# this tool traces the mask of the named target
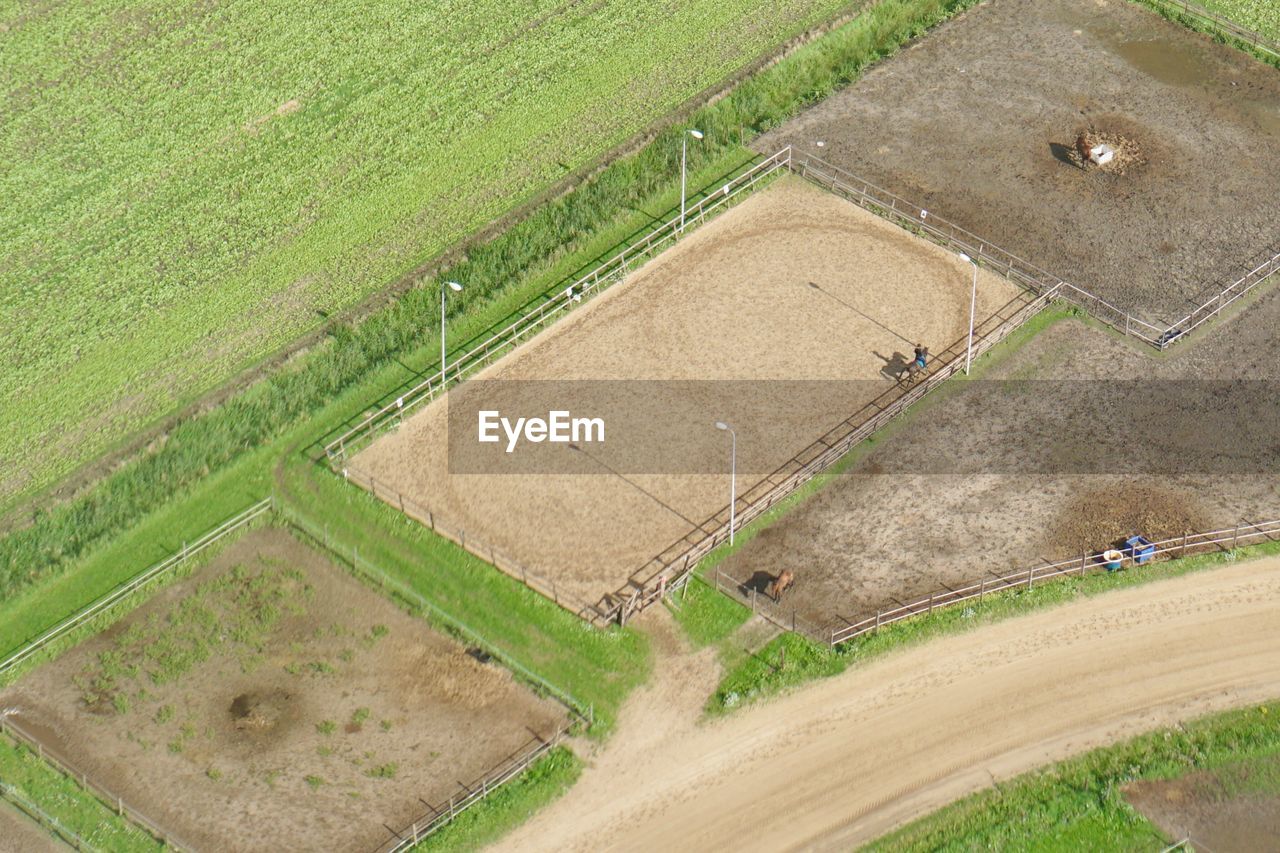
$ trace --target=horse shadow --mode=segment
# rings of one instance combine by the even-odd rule
[[[1059,161],[1074,168],[1083,170],[1085,168],[1078,159],[1074,146],[1070,146],[1054,142],[1050,142],[1049,147],[1052,155]]]
[[[764,571],[756,570],[748,580],[741,584],[740,590],[744,595],[748,595],[754,592],[765,596],[769,587],[774,580],[775,576],[771,573]]]
[[[884,356],[878,352],[872,351],[875,356],[885,362],[880,371],[881,375],[888,379],[895,381],[901,380],[908,370],[910,362],[904,353],[896,351],[890,356]]]

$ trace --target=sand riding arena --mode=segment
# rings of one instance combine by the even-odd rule
[[[964,358],[974,268],[949,252],[795,176],[784,177],[699,228],[624,280],[463,384],[527,381],[616,382],[620,388],[661,387],[666,436],[680,436],[678,456],[688,464],[664,470],[632,470],[608,442],[574,455],[551,474],[459,473],[450,468],[448,404],[437,399],[348,461],[349,478],[492,562],[587,617],[607,610],[620,588],[648,581],[665,555],[677,555],[728,522],[730,437],[713,426],[724,421],[736,430],[738,513],[775,484],[775,472],[793,470],[829,446],[822,440],[872,416],[905,391],[899,379],[919,342],[932,349],[936,367]],[[978,339],[1026,310],[1032,300],[1012,283],[984,270],[977,277],[975,312]],[[777,389],[800,380],[826,382],[830,393],[809,396],[803,408]]]

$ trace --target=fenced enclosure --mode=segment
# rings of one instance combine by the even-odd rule
[[[846,199],[950,250],[967,254],[975,260],[1032,292],[1044,294],[1056,288],[1057,297],[1079,308],[1098,321],[1125,335],[1162,351],[1214,317],[1280,270],[1280,253],[1274,254],[1234,281],[1211,294],[1205,301],[1180,320],[1168,325],[1153,324],[992,244],[916,204],[797,148],[787,162],[791,170]]]
[[[0,679],[59,639],[109,610],[223,538],[245,527],[271,510],[272,501],[267,497],[216,526],[192,542],[184,544],[182,549],[146,569],[107,593],[83,609],[49,629],[0,662]]]
[[[896,386],[846,419],[791,460],[735,499],[733,531],[740,530],[774,507],[801,486],[827,469],[851,450],[965,367],[968,345],[964,337],[936,356],[930,374],[907,389]],[[698,561],[730,538],[729,510],[727,506],[680,541],[673,544],[640,573],[634,575],[628,587],[614,594],[611,607],[598,608],[608,620],[624,623],[632,615],[687,582]],[[976,331],[971,356],[980,357],[1056,299],[1057,289],[1052,288],[1045,293],[1010,306],[1008,310],[987,319]]]
[[[428,377],[392,402],[369,414],[359,423],[326,445],[325,452],[332,467],[345,467],[349,455],[399,425],[408,414],[433,400],[447,388],[489,365],[568,311],[625,278],[631,269],[676,242],[684,232],[703,223],[707,217],[753,189],[763,180],[788,166],[792,150],[788,147],[764,159],[724,184],[720,189],[689,204],[683,215],[677,214],[570,284],[563,290],[464,353],[452,357],[452,364]]]
[[[750,581],[735,578],[718,569],[702,580],[781,628],[803,634],[813,641],[834,647],[897,622],[967,602],[981,602],[986,596],[1011,590],[1028,589],[1052,580],[1129,569],[1149,569],[1161,561],[1216,552],[1231,553],[1240,547],[1268,542],[1280,542],[1280,519],[1261,522],[1242,521],[1233,527],[1205,532],[1186,531],[1183,535],[1153,542],[1141,557],[1130,552],[1122,552],[1119,569],[1111,569],[1099,552],[1088,552],[1066,560],[1040,563],[1025,569],[981,579],[955,588],[945,588],[905,604],[834,625],[820,626],[798,617],[794,610],[786,607],[786,599],[776,603],[751,585]]]

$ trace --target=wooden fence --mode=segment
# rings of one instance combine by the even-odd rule
[[[74,849],[80,851],[93,851],[97,849],[55,817],[49,814],[32,801],[16,786],[0,782],[0,796],[6,800],[50,833]]]
[[[470,534],[462,528],[453,526],[432,511],[396,490],[350,465],[342,470],[343,476],[350,482],[365,489],[376,497],[417,521],[438,535],[449,540],[562,607],[589,621],[600,622],[600,615],[592,605],[560,588],[555,582],[528,570],[525,566],[480,538]]]
[[[786,465],[736,499],[733,530],[740,530],[768,511],[801,486],[828,468],[846,454],[964,367],[967,339],[961,340],[936,357],[930,375],[910,388],[890,390],[891,400],[872,404],[838,425]],[[647,576],[632,578],[629,589],[615,594],[613,607],[603,612],[607,618],[622,623],[630,616],[686,583],[698,561],[729,539],[728,506],[714,518],[727,517],[707,532],[710,522],[701,525],[654,560],[656,568],[651,567]],[[1057,289],[1051,289],[1045,293],[1027,300],[1011,313],[987,320],[992,326],[973,342],[973,358],[980,357],[1056,299]]]
[[[375,853],[398,853],[409,849],[442,828],[464,811],[477,803],[505,783],[517,777],[562,741],[571,727],[571,722],[547,739],[534,738],[530,746],[523,749],[471,784],[459,783],[461,791],[446,802],[435,804],[425,803],[429,812],[399,832],[393,831],[392,837],[375,849]]]
[[[1248,45],[1260,52],[1280,60],[1280,44],[1223,16],[1208,10],[1188,0],[1145,0],[1150,4],[1165,11],[1184,17],[1187,21]]]
[[[271,510],[272,501],[268,497],[226,520],[190,543],[184,543],[182,549],[148,568],[104,595],[83,609],[49,629],[0,662],[0,678],[5,675],[65,635],[104,613],[224,537],[244,527]]]
[[[1102,557],[1087,553],[1068,560],[1041,564],[1016,572],[975,582],[956,589],[945,589],[902,606],[882,611],[858,621],[827,629],[825,641],[834,646],[872,632],[884,626],[945,607],[971,601],[981,601],[986,595],[1019,588],[1032,589],[1036,584],[1059,578],[1108,571]],[[1280,541],[1280,519],[1261,523],[1241,522],[1234,527],[1202,533],[1188,532],[1181,536],[1152,543],[1151,562],[1213,551],[1231,551],[1240,546],[1267,541]],[[1139,568],[1150,563],[1138,563],[1133,555],[1126,554],[1121,561],[1123,567],[1133,566]]]
[[[1065,281],[915,204],[797,148],[788,162],[789,168],[830,191],[918,235],[923,236],[953,251],[962,252],[1026,289],[1043,294],[1056,287],[1059,298],[1078,307],[1094,318],[1121,333],[1160,350],[1164,350],[1210,320],[1280,270],[1280,253],[1275,254],[1209,297],[1185,317],[1169,325],[1152,324],[1078,286]]]
[[[66,758],[55,754],[13,720],[12,716],[0,715],[0,734],[6,735],[23,744],[52,767],[99,800],[109,809],[118,815],[127,818],[164,845],[177,850],[195,850],[115,794],[88,777],[85,773],[79,770]]]
[[[335,469],[345,464],[350,453],[370,443],[378,436],[399,426],[407,414],[434,399],[446,389],[490,364],[542,329],[559,316],[625,278],[632,268],[676,242],[686,230],[702,223],[707,217],[741,194],[750,192],[764,179],[788,166],[792,150],[788,147],[757,163],[748,170],[725,183],[720,189],[688,205],[684,217],[677,215],[657,227],[516,320],[464,353],[454,356],[446,371],[438,371],[391,402],[366,416],[362,421],[326,445],[325,451],[330,463]]]

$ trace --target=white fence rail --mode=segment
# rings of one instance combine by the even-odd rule
[[[271,501],[268,497],[223,522],[191,543],[184,543],[182,550],[155,564],[101,597],[83,609],[44,632],[0,663],[0,678],[63,636],[108,610],[225,536],[250,523],[271,509]]]
[[[561,742],[569,731],[571,724],[560,729],[549,739],[537,741],[533,746],[503,763],[480,779],[468,785],[462,785],[463,792],[438,805],[426,804],[430,812],[407,827],[395,833],[393,838],[376,848],[375,853],[397,853],[410,849],[448,824],[464,811],[477,803],[505,783],[517,777]]]
[[[987,595],[1011,589],[1023,588],[1030,589],[1037,583],[1068,576],[1079,576],[1109,570],[1101,556],[1087,553],[1067,560],[1042,564],[1020,571],[979,581],[956,589],[947,589],[909,603],[830,630],[827,641],[834,646],[902,620],[968,601],[980,601]],[[1181,536],[1154,542],[1148,559],[1153,562],[1162,557],[1166,559],[1213,551],[1231,551],[1238,547],[1268,541],[1280,541],[1280,519],[1258,523],[1242,522],[1234,527],[1202,533],[1189,532]],[[1120,562],[1122,567],[1150,565],[1147,559],[1140,562],[1133,554],[1125,553]]]
[[[634,265],[678,240],[684,230],[697,224],[738,194],[752,189],[763,179],[788,165],[792,151],[788,146],[728,181],[718,190],[688,205],[685,216],[676,215],[575,281],[554,297],[550,298],[466,352],[452,357],[446,372],[438,371],[390,403],[371,413],[359,423],[325,446],[326,456],[335,468],[346,462],[349,453],[399,425],[410,412],[434,399],[451,383],[455,383],[485,367],[548,324],[551,320],[624,278]]]

